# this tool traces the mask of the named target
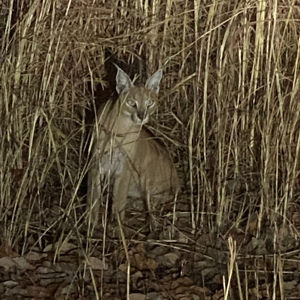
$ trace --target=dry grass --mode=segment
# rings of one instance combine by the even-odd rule
[[[92,243],[86,243],[81,227],[86,216],[82,187],[87,168],[88,131],[95,112],[96,102],[104,99],[111,89],[101,89],[108,86],[115,73],[109,61],[116,61],[127,71],[140,74],[152,73],[160,67],[164,69],[158,123],[152,125],[166,137],[184,182],[183,191],[190,204],[190,230],[221,232],[224,227],[237,228],[243,224],[256,212],[259,222],[256,234],[259,238],[265,218],[272,228],[289,227],[297,239],[300,233],[291,225],[291,214],[299,209],[300,106],[299,102],[300,10],[295,1],[190,1],[186,0],[172,1],[94,1],[90,0],[4,1],[0,2],[1,59],[0,63],[0,112],[1,123],[0,132],[0,242],[11,245],[24,254],[33,243],[40,247],[53,240],[76,240],[84,251],[92,251]],[[242,272],[232,260],[229,274]],[[275,249],[280,249],[280,236],[275,234],[273,240]],[[281,269],[276,264],[278,259],[274,253],[274,272]],[[229,286],[223,288],[229,293]]]

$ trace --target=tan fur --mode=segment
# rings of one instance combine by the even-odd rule
[[[156,110],[158,100],[157,96],[162,73],[159,69],[147,82],[145,87],[136,87],[119,67],[116,79],[119,98],[115,103],[111,100],[100,110],[95,128],[92,155],[92,165],[89,172],[88,189],[88,201],[92,215],[92,219],[94,226],[98,221],[98,216],[101,193],[101,184],[104,178],[109,178],[113,189],[113,210],[120,213],[122,222],[124,219],[124,211],[128,197],[136,198],[147,197],[164,200],[173,196],[178,192],[180,184],[176,170],[168,152],[162,144],[150,133],[142,127],[148,120],[150,115]]]

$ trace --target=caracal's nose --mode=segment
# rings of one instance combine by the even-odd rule
[[[138,118],[142,121],[144,120],[145,116],[145,112],[143,111],[138,111],[137,114]]]

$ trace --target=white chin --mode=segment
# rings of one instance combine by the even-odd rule
[[[142,125],[146,124],[148,121],[148,117],[142,121]]]

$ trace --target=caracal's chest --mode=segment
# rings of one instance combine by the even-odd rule
[[[125,164],[129,164],[134,161],[135,156],[138,137],[138,134],[134,133],[124,134],[109,134],[102,132],[101,134],[103,143],[98,150],[104,154],[101,155],[100,166],[100,171],[102,175],[109,176],[117,176],[123,173]]]

